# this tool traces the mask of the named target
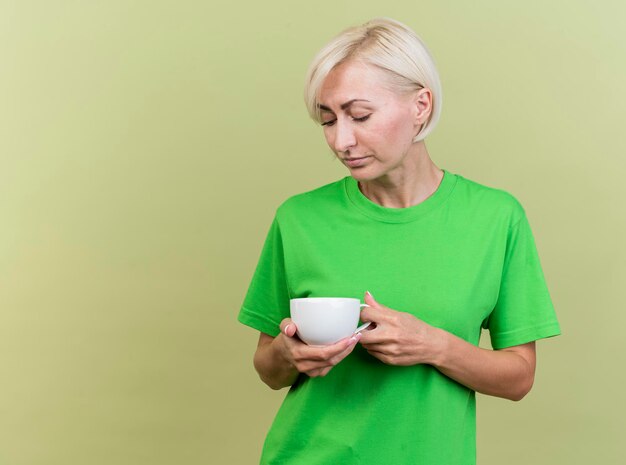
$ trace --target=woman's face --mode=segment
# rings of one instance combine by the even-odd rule
[[[348,168],[355,179],[362,180],[370,180],[380,178],[395,170],[401,169],[413,144],[412,140],[427,117],[430,110],[430,105],[423,106],[424,99],[429,103],[430,90],[424,89],[410,96],[401,96],[387,89],[384,72],[376,67],[356,62],[346,62],[336,67],[329,73],[320,90],[319,99],[324,134],[329,146]]]

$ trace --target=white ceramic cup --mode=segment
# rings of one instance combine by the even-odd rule
[[[301,340],[309,345],[321,346],[332,344],[369,326],[369,322],[357,328],[361,309],[369,305],[361,304],[359,300],[354,298],[328,297],[314,297],[312,298],[298,298],[290,300],[290,310],[291,318],[297,328],[297,334]]]

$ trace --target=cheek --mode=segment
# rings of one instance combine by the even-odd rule
[[[376,129],[377,139],[389,145],[397,147],[400,146],[404,146],[408,143],[411,144],[413,135],[411,126],[404,121],[398,118],[385,121]]]
[[[400,134],[401,133],[410,133],[412,130],[412,124],[410,123],[411,119],[411,114],[407,110],[403,112],[398,112],[393,119],[391,117],[390,125],[394,126],[396,133]]]

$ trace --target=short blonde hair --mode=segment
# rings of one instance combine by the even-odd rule
[[[319,93],[325,79],[331,70],[342,63],[352,60],[375,66],[385,71],[389,79],[390,90],[403,94],[416,91],[421,88],[428,88],[432,94],[432,110],[429,117],[413,140],[415,142],[422,140],[433,131],[440,117],[442,104],[442,91],[439,76],[433,59],[426,46],[412,29],[400,22],[390,18],[380,17],[371,20],[362,25],[348,28],[335,37],[320,50],[309,65],[305,80],[304,98],[309,114],[314,121],[321,123],[321,113],[319,107]]]

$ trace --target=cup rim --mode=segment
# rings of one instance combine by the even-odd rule
[[[360,300],[356,298],[346,297],[308,297],[304,298],[294,298],[289,300],[292,301],[310,301],[329,300],[349,300],[358,301],[360,304]]]

